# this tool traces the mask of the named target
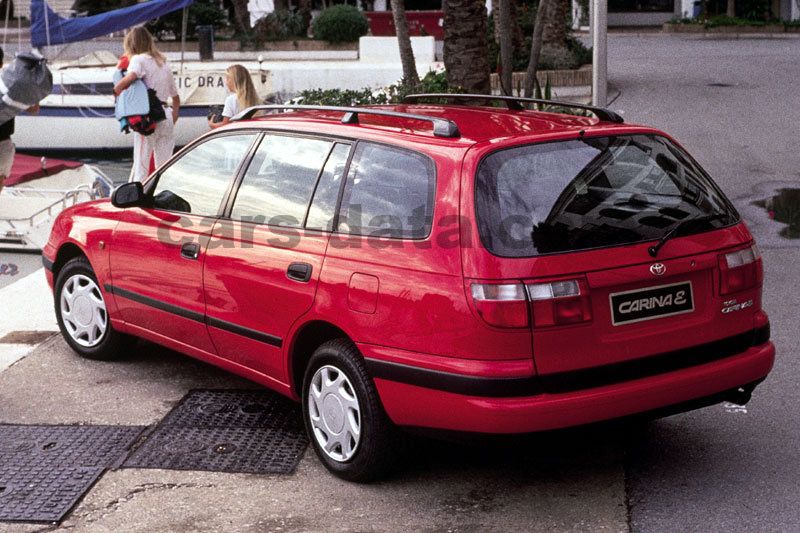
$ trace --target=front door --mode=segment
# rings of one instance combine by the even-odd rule
[[[256,136],[252,133],[238,133],[213,137],[195,146],[169,163],[145,186],[153,196],[152,207],[127,209],[114,232],[110,250],[111,276],[111,289],[123,320],[132,325],[165,338],[209,353],[215,353],[205,325],[205,302],[202,287],[202,270],[211,231],[238,168]]]

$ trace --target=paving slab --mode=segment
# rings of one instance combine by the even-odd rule
[[[60,526],[46,529],[96,532],[213,531],[626,531],[627,521],[621,435],[615,426],[485,442],[444,442],[407,434],[407,451],[399,460],[394,477],[373,485],[358,485],[341,481],[329,474],[308,449],[293,475],[286,476],[138,469],[108,471]],[[192,388],[245,388],[257,386],[186,357],[144,342],[129,357],[117,362],[98,362],[79,359],[59,337],[55,337],[0,375],[0,423],[154,425]],[[42,525],[0,523],[0,531],[42,531]]]

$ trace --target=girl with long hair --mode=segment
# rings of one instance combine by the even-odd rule
[[[157,123],[153,134],[146,136],[134,132],[134,160],[131,175],[131,181],[140,181],[149,175],[151,155],[154,157],[156,169],[167,161],[172,155],[175,145],[174,125],[179,115],[180,102],[174,77],[166,57],[156,47],[153,37],[145,27],[135,27],[128,32],[123,41],[124,52],[129,60],[127,74],[114,86],[114,94],[118,95],[132,84],[137,79],[141,79],[149,89],[154,90],[160,103],[164,106],[166,118]]]
[[[231,94],[226,97],[222,114],[222,120],[218,122],[209,119],[209,125],[212,129],[217,128],[229,123],[232,117],[249,107],[258,105],[259,99],[250,74],[246,68],[239,64],[234,64],[227,68],[225,80],[226,86]]]

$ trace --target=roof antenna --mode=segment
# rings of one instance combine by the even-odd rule
[[[580,130],[578,133],[579,137],[582,138],[583,138],[585,134],[585,130]]]

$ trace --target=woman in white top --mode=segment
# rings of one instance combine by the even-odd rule
[[[239,64],[233,64],[226,71],[225,83],[227,88],[231,93],[226,97],[222,114],[223,119],[219,122],[214,122],[209,119],[209,125],[212,129],[217,128],[229,123],[231,118],[247,108],[258,104],[258,97],[250,74],[246,68]]]
[[[114,93],[118,95],[127,88],[137,79],[141,79],[148,88],[155,90],[159,100],[164,103],[166,118],[156,124],[155,132],[147,137],[134,132],[134,145],[133,166],[131,174],[131,181],[140,181],[149,175],[151,155],[154,157],[156,169],[164,163],[172,156],[175,147],[174,124],[178,118],[180,102],[174,77],[168,62],[163,54],[156,48],[152,35],[143,27],[134,27],[126,36],[123,44],[125,53],[129,59],[128,73],[114,86]]]

